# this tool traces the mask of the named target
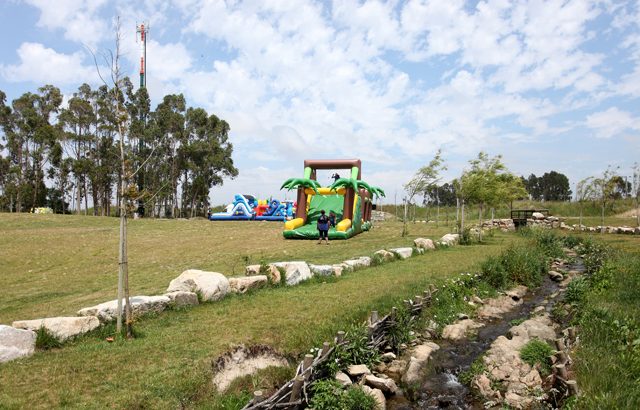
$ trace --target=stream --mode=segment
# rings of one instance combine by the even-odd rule
[[[544,305],[546,311],[550,312],[556,301],[555,294],[560,289],[558,284],[546,276],[541,287],[529,291],[522,299],[523,303],[503,315],[502,319],[485,320],[483,327],[477,330],[477,335],[466,339],[455,341],[442,339],[434,341],[441,347],[432,356],[426,369],[419,391],[414,394],[414,400],[410,400],[400,394],[387,400],[387,409],[398,410],[447,409],[484,409],[483,401],[471,392],[468,387],[460,383],[457,376],[468,369],[475,360],[488,350],[491,344],[498,336],[506,335],[512,326],[511,321],[529,318],[530,314],[536,307]],[[580,261],[567,266],[571,270],[583,271],[584,267]]]

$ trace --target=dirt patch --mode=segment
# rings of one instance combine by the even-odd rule
[[[213,383],[219,391],[223,391],[227,389],[233,380],[240,377],[256,373],[258,370],[273,366],[284,367],[289,365],[286,358],[267,345],[256,345],[247,347],[240,345],[225,353],[213,361]]]

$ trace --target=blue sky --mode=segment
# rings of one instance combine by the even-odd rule
[[[126,71],[136,84],[139,49],[135,34],[136,23],[147,21],[151,28],[147,52],[148,87],[154,107],[166,93],[183,93],[189,105],[202,107],[230,122],[234,161],[241,175],[212,190],[212,203],[227,203],[237,191],[264,197],[285,195],[277,189],[286,178],[302,175],[302,161],[307,158],[360,158],[363,162],[363,179],[386,190],[388,201],[402,197],[402,185],[441,148],[448,167],[442,179],[446,181],[460,175],[469,160],[482,150],[492,155],[501,154],[510,170],[519,175],[540,174],[553,170],[567,174],[573,189],[577,180],[602,173],[610,164],[626,176],[640,155],[640,1],[464,1],[460,0],[418,1],[205,1],[5,0],[0,2],[0,87],[10,100],[50,82],[70,96],[82,82],[100,85],[88,47],[99,52],[114,48],[113,19],[121,16],[123,54]]]

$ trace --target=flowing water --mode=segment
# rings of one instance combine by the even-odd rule
[[[457,378],[460,373],[469,369],[472,363],[489,348],[491,344],[498,336],[505,335],[512,326],[511,321],[528,318],[532,310],[544,303],[546,312],[550,312],[555,302],[555,298],[548,298],[559,289],[559,284],[546,277],[540,287],[529,292],[523,297],[523,302],[501,318],[483,322],[485,326],[477,330],[477,336],[458,341],[442,340],[435,341],[440,345],[440,349],[433,354],[419,390],[412,401],[402,396],[393,397],[387,401],[387,408],[395,410],[442,409],[484,409],[483,402],[472,394],[467,386],[460,383]],[[580,271],[585,270],[580,262],[568,267]]]

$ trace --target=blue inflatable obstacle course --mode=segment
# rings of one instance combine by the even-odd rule
[[[279,221],[283,222],[293,217],[294,211],[294,203],[291,201],[280,201],[275,199],[270,201],[262,200],[257,200],[251,195],[236,194],[234,198],[234,202],[228,205],[226,211],[209,215],[210,221],[231,220],[246,220],[269,221]]]
[[[290,201],[283,203],[276,199],[273,199],[269,204],[267,209],[261,214],[255,216],[254,219],[260,221],[286,221],[289,216],[290,218],[293,214],[293,206]]]
[[[253,203],[255,202],[255,198],[249,195],[236,194],[233,203],[228,205],[226,212],[213,213],[209,217],[210,221],[223,220],[250,220],[254,218]]]

